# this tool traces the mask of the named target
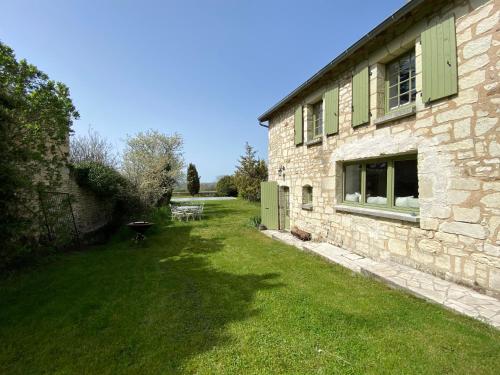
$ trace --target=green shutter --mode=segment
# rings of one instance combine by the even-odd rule
[[[364,67],[357,69],[353,76],[352,81],[352,125],[353,127],[361,125],[369,121],[369,73],[368,66],[364,64]]]
[[[422,54],[422,73],[423,77],[422,98],[424,102],[429,102],[458,93],[457,62],[455,24],[455,20],[453,14],[444,20],[436,20],[421,34]]]
[[[338,85],[329,90],[325,94],[325,131],[326,135],[334,134],[338,132],[338,122],[339,94],[339,90]]]
[[[273,181],[269,181],[267,182],[261,182],[261,216],[262,224],[266,226],[269,229],[279,229],[278,214],[278,187],[277,182]]]
[[[299,145],[303,143],[303,111],[302,106],[300,106],[296,108],[294,118],[295,139],[295,145]]]

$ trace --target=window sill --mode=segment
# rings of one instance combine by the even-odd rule
[[[333,207],[339,211],[354,213],[371,216],[391,219],[417,223],[420,221],[420,217],[417,215],[413,215],[410,213],[391,211],[362,207],[358,207],[347,205],[337,205]]]
[[[306,142],[306,145],[309,146],[315,145],[317,144],[321,144],[322,142],[322,137],[318,137],[318,138],[313,139]]]
[[[383,116],[378,118],[374,121],[375,125],[379,125],[384,124],[388,122],[394,121],[407,117],[414,115],[416,113],[416,109],[415,105],[408,105],[407,107],[401,108],[390,112]]]
[[[313,208],[312,204],[302,204],[302,210],[311,211],[313,210]]]

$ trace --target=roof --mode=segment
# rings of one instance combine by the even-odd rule
[[[258,121],[261,122],[268,121],[272,116],[276,112],[284,106],[288,104],[305,90],[317,82],[328,73],[338,66],[348,58],[367,44],[371,40],[381,34],[400,19],[407,15],[426,0],[410,0],[402,7],[369,32],[364,36],[335,58],[311,77],[269,109],[258,117]]]

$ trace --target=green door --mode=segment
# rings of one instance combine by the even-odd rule
[[[280,224],[280,229],[285,230],[290,230],[290,200],[289,187],[285,186],[280,188],[279,201]]]
[[[277,182],[273,181],[269,181],[267,182],[261,182],[261,214],[262,224],[266,226],[269,229],[273,229],[275,230],[279,228],[278,209],[278,187]]]

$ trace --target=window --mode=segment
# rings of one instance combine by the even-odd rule
[[[414,102],[416,96],[415,73],[415,54],[413,49],[412,51],[387,64],[386,77],[386,111],[388,112]]]
[[[319,101],[312,106],[312,138],[315,139],[321,137],[323,132],[323,102]]]
[[[304,185],[302,189],[302,208],[306,210],[312,210],[312,204],[313,190],[312,186],[308,185]]]
[[[348,202],[360,202],[361,194],[361,174],[362,168],[361,164],[353,164],[345,166],[344,179],[344,200]]]
[[[419,206],[418,195],[418,186],[417,163],[416,155],[404,155],[391,158],[371,160],[360,162],[349,163],[344,165],[344,186],[343,199],[344,203],[395,210],[418,211]]]

